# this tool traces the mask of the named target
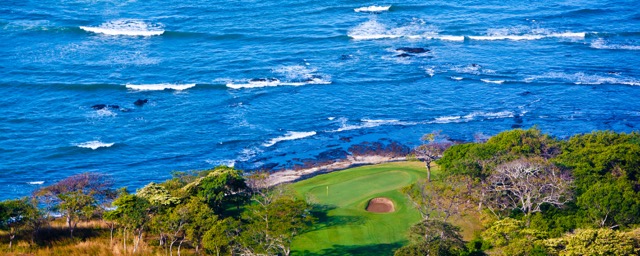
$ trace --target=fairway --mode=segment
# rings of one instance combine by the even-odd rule
[[[400,247],[407,242],[406,236],[409,227],[418,222],[421,216],[411,205],[406,196],[401,193],[399,189],[426,177],[426,171],[423,164],[419,162],[398,162],[354,168],[322,175],[293,184],[293,188],[301,195],[317,205],[319,209],[314,214],[318,219],[312,230],[297,237],[293,244],[294,255],[392,255],[394,250]],[[392,200],[395,207],[394,212],[386,213],[376,213],[365,211],[369,200],[377,197],[384,197]]]

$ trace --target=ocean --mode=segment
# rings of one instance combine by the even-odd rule
[[[68,176],[84,172],[110,173],[118,185],[134,190],[150,182],[168,179],[173,171],[201,170],[224,164],[247,170],[283,168],[364,142],[396,141],[411,147],[417,145],[422,134],[438,130],[457,140],[470,141],[479,136],[490,136],[509,129],[534,127],[559,138],[599,130],[630,132],[640,127],[640,1],[590,0],[552,1],[364,1],[326,0],[236,1],[46,0],[4,0],[0,2],[0,178],[0,199],[21,197]]]

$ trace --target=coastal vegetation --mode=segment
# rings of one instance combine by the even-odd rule
[[[534,129],[505,131],[486,140],[470,143],[454,143],[441,133],[432,133],[423,137],[423,144],[410,151],[409,161],[359,167],[317,176],[291,184],[270,186],[267,172],[247,173],[225,166],[203,171],[174,172],[173,178],[161,183],[151,183],[133,193],[123,188],[117,190],[108,176],[92,173],[75,175],[35,191],[32,197],[0,202],[0,238],[2,254],[16,255],[340,255],[637,255],[640,251],[640,134],[601,131],[578,135],[562,141]],[[377,209],[368,206],[372,203],[381,203]]]

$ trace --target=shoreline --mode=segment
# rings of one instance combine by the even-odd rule
[[[298,170],[294,170],[290,169],[278,171],[269,174],[266,186],[273,186],[288,183],[292,183],[314,177],[318,175],[352,168],[365,165],[370,165],[394,162],[407,161],[408,157],[396,157],[375,155],[369,156],[350,156],[345,159],[321,166]]]

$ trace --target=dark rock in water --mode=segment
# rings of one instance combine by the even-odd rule
[[[516,129],[524,127],[523,126],[519,124],[515,124],[511,126],[512,129]]]
[[[343,55],[345,54],[341,55],[340,60],[348,60],[353,58],[353,55]]]
[[[143,99],[145,100],[139,99],[135,101],[134,104],[134,105],[138,106],[142,106],[148,102],[148,99]]]
[[[268,163],[264,165],[263,165],[257,169],[264,170],[271,170],[278,166],[278,164],[276,163]]]
[[[402,51],[406,53],[422,53],[429,52],[430,50],[423,48],[419,48],[405,47],[401,47],[396,49],[398,51]]]
[[[626,126],[630,128],[634,128],[634,125],[629,123],[625,123],[625,127]]]
[[[403,53],[398,55],[395,57],[400,57],[404,58],[408,57],[412,57],[413,55],[405,53]]]
[[[279,81],[278,79],[274,78],[252,78],[254,79],[250,79],[249,82],[275,82]]]
[[[108,106],[105,104],[98,104],[91,107],[96,110],[100,110],[105,108]]]
[[[100,104],[96,104],[98,105],[94,105],[90,108],[96,109],[94,110],[99,110],[107,108],[118,109],[120,109],[121,108],[117,105],[112,105]]]
[[[522,117],[518,114],[517,113],[514,117],[514,120],[516,124],[520,124],[524,122],[523,121]]]
[[[344,142],[350,142],[351,141],[351,137],[340,137],[340,140]]]
[[[526,96],[531,95],[534,93],[527,91],[523,92],[518,94],[521,96]]]

